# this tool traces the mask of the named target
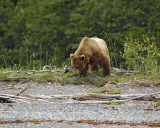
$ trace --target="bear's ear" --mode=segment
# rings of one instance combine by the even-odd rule
[[[73,58],[74,56],[74,54],[70,54],[70,57]]]
[[[81,54],[80,59],[84,61],[85,57],[86,56],[82,55]]]

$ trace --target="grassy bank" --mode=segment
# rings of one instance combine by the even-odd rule
[[[106,77],[102,76],[101,72],[99,72],[93,73],[89,72],[87,77],[81,78],[75,75],[71,72],[63,73],[65,72],[61,69],[51,70],[53,71],[47,70],[27,70],[21,71],[5,69],[1,69],[0,72],[0,80],[3,81],[16,81],[25,80],[30,81],[28,80],[43,82],[50,82],[55,83],[53,82],[59,83],[63,85],[68,84],[91,84],[97,86],[102,86],[106,83],[109,82],[113,82],[122,83],[129,81],[140,80],[155,81],[160,80],[160,68],[156,67],[152,70],[148,71],[144,73],[140,73],[136,74],[137,75],[132,74],[129,76],[125,75],[127,74],[122,75],[118,75],[116,71],[112,71],[111,75]]]

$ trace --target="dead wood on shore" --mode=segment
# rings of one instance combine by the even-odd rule
[[[0,100],[6,98],[12,100],[19,100],[23,102],[28,102],[28,103],[32,100],[37,100],[41,102],[53,103],[57,103],[54,101],[59,100],[64,100],[63,104],[72,104],[70,103],[79,104],[101,104],[112,103],[121,102],[125,102],[138,99],[148,101],[152,100],[156,97],[160,95],[160,93],[141,94],[119,94],[115,95],[107,94],[108,95],[103,94],[85,93],[86,94],[72,95],[53,95],[49,96],[41,95],[34,96],[30,95],[24,95],[24,96],[4,94],[0,94]],[[100,100],[89,100],[89,98],[97,98]],[[82,102],[81,100],[80,102],[79,98],[83,98]],[[21,90],[24,91],[24,89],[27,89],[27,87]],[[64,101],[68,99],[70,101]]]

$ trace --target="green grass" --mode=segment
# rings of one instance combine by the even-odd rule
[[[94,90],[90,91],[84,91],[87,93],[101,93],[101,91],[99,90]]]
[[[157,103],[158,106],[160,106],[160,100],[158,100]]]
[[[44,72],[40,73],[34,73],[28,76],[25,77],[27,78],[34,79],[38,80],[42,82],[55,82],[55,75],[53,73],[49,72]]]
[[[106,105],[118,105],[125,104],[125,102],[116,102],[114,103],[110,103]]]
[[[103,83],[106,83],[104,82],[109,81],[104,78],[98,78],[93,80],[92,79],[91,83],[99,87],[103,85]]]
[[[49,72],[32,72],[22,71],[24,72],[11,71],[11,72],[7,70],[0,70],[0,78],[3,79],[18,78],[16,79],[24,78],[29,80],[30,79],[37,80],[43,82],[50,82],[48,81],[54,82],[55,80],[55,75],[53,73]]]
[[[72,77],[74,74],[70,72],[64,73],[65,72],[61,72],[56,74],[59,76],[70,77]]]
[[[109,94],[121,94],[121,91],[112,91],[114,92],[109,92]]]
[[[85,84],[90,83],[91,85],[91,79],[88,77],[83,77],[79,78],[78,76],[76,77],[72,79],[71,78],[71,82],[70,80],[71,84]]]
[[[152,70],[147,72],[144,74],[140,74],[128,76],[124,75],[122,76],[118,76],[114,71],[110,76],[106,76],[104,77],[101,72],[94,74],[96,73],[89,73],[87,77],[83,77],[79,78],[80,77],[76,76],[71,72],[65,73],[61,70],[62,72],[58,72],[61,71],[58,69],[57,68],[57,72],[51,73],[53,72],[29,72],[24,70],[23,72],[17,72],[13,70],[13,69],[0,69],[0,79],[18,78],[24,78],[28,79],[37,80],[43,82],[55,82],[55,81],[59,82],[63,84],[91,84],[99,87],[106,83],[110,81],[115,82],[124,82],[136,80],[147,80],[151,81],[160,80],[160,69],[155,67],[156,68]],[[120,93],[121,92],[116,92],[116,94]],[[9,72],[12,71],[14,72]]]

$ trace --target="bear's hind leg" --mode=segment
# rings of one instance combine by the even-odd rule
[[[110,75],[111,70],[110,72],[111,68],[110,61],[110,58],[106,55],[105,54],[101,61],[101,65],[103,70],[103,76]]]
[[[94,64],[95,65],[91,65],[91,71],[98,71],[98,65]]]

